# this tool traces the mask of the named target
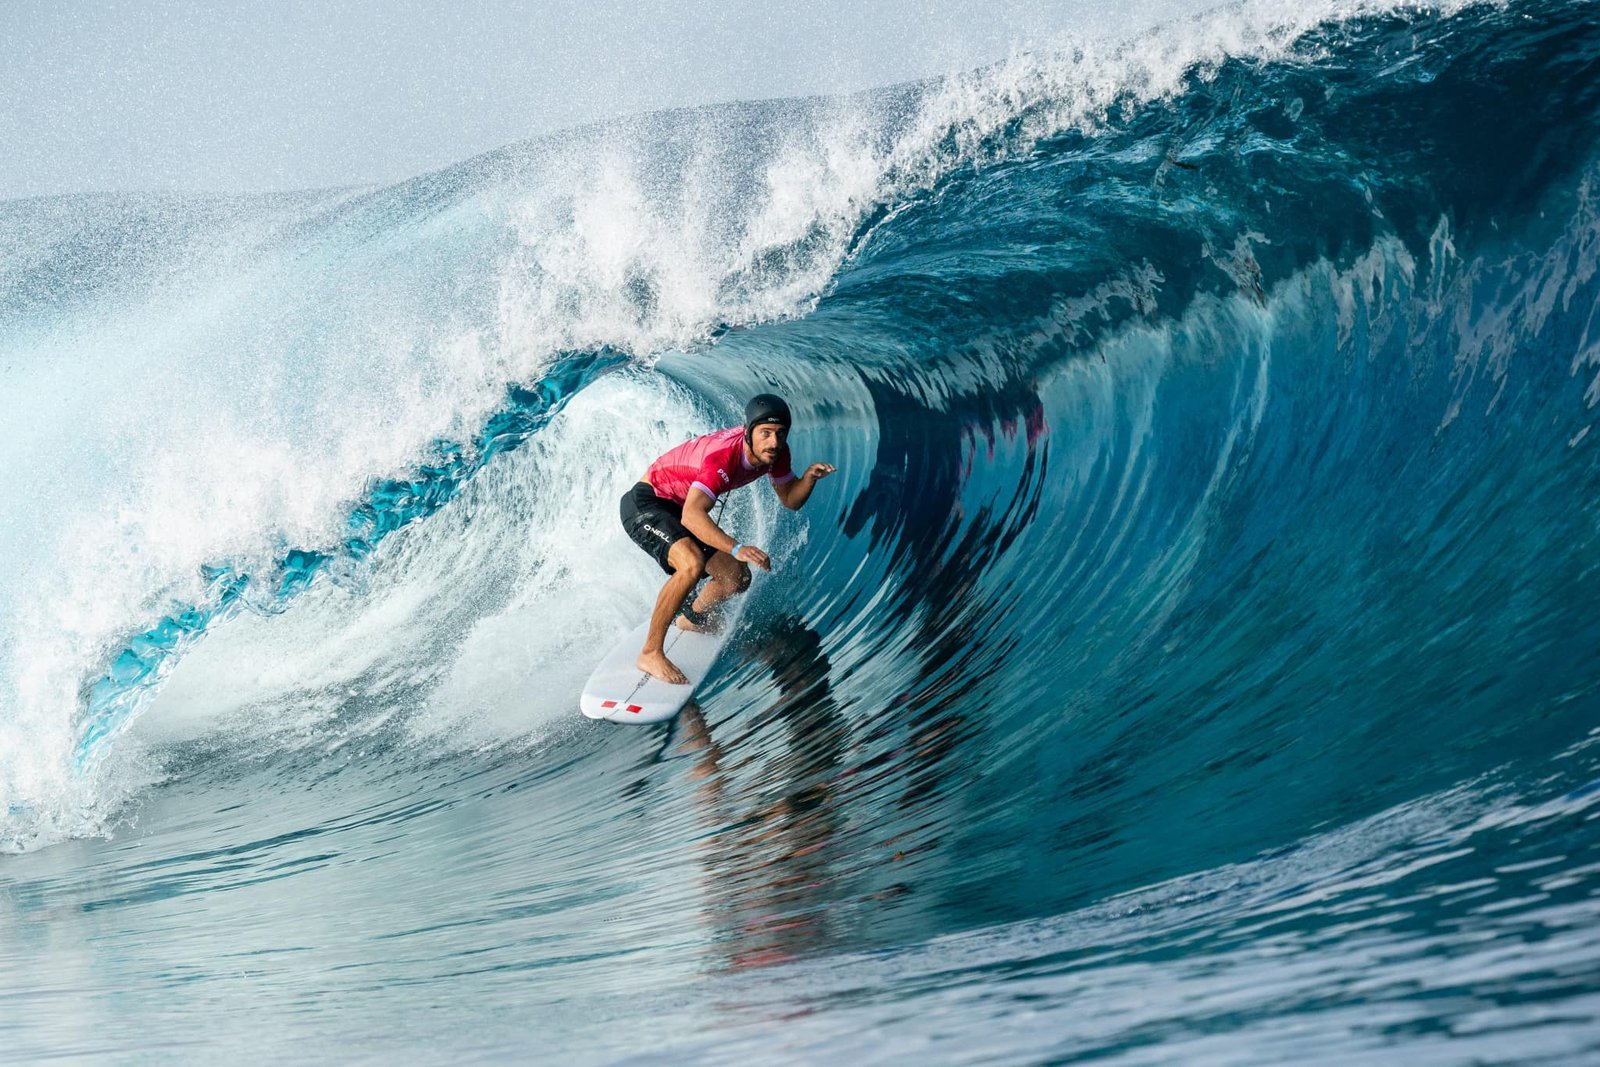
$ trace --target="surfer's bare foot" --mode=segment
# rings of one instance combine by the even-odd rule
[[[719,627],[715,621],[710,619],[704,624],[697,624],[690,622],[688,618],[680,615],[676,620],[676,626],[680,629],[692,632],[707,634],[713,634],[719,631]]]
[[[669,684],[684,685],[688,684],[688,679],[662,652],[642,652],[635,663],[639,669]]]

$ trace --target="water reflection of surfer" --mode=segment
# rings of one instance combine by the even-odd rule
[[[703,781],[700,791],[706,819],[715,828],[705,842],[711,917],[730,967],[740,968],[780,962],[826,943],[825,907],[832,895],[834,843],[841,821],[834,779],[841,767],[849,733],[827,680],[830,668],[818,634],[795,615],[786,615],[762,631],[746,652],[771,666],[779,699],[752,720],[745,734],[725,745],[715,740],[696,703],[687,704],[681,716],[682,747],[700,753],[693,775]],[[770,742],[773,726],[782,727],[786,742],[769,761],[756,762]],[[738,748],[744,758],[730,765],[727,752]],[[756,774],[740,773],[754,765]]]

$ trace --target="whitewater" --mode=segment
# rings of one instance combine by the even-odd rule
[[[1069,42],[965,73],[839,97],[737,102],[619,119],[514,145],[391,185],[259,195],[104,194],[0,201],[0,1023],[0,1058],[250,1059],[862,1062],[1573,1063],[1600,1047],[1600,266],[1600,18],[1591,2],[1400,3],[1235,4],[1129,36]],[[583,720],[577,694],[599,655],[647,612],[661,576],[620,530],[616,500],[660,452],[729,423],[762,390],[789,398],[795,461],[838,465],[799,514],[757,487],[732,496],[721,524],[773,554],[719,666],[676,723],[631,729]]]

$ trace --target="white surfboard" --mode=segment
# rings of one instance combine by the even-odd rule
[[[579,706],[586,717],[625,723],[656,723],[672,718],[681,710],[707,675],[737,621],[730,610],[718,634],[705,634],[682,630],[674,623],[669,626],[664,645],[667,656],[689,679],[688,685],[673,685],[655,678],[637,668],[636,661],[647,635],[648,621],[628,633],[613,646],[586,682]]]

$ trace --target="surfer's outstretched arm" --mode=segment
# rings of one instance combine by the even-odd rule
[[[774,490],[786,508],[797,510],[803,506],[809,498],[816,482],[836,471],[837,467],[826,463],[812,463],[802,476],[785,482],[773,484]]]

